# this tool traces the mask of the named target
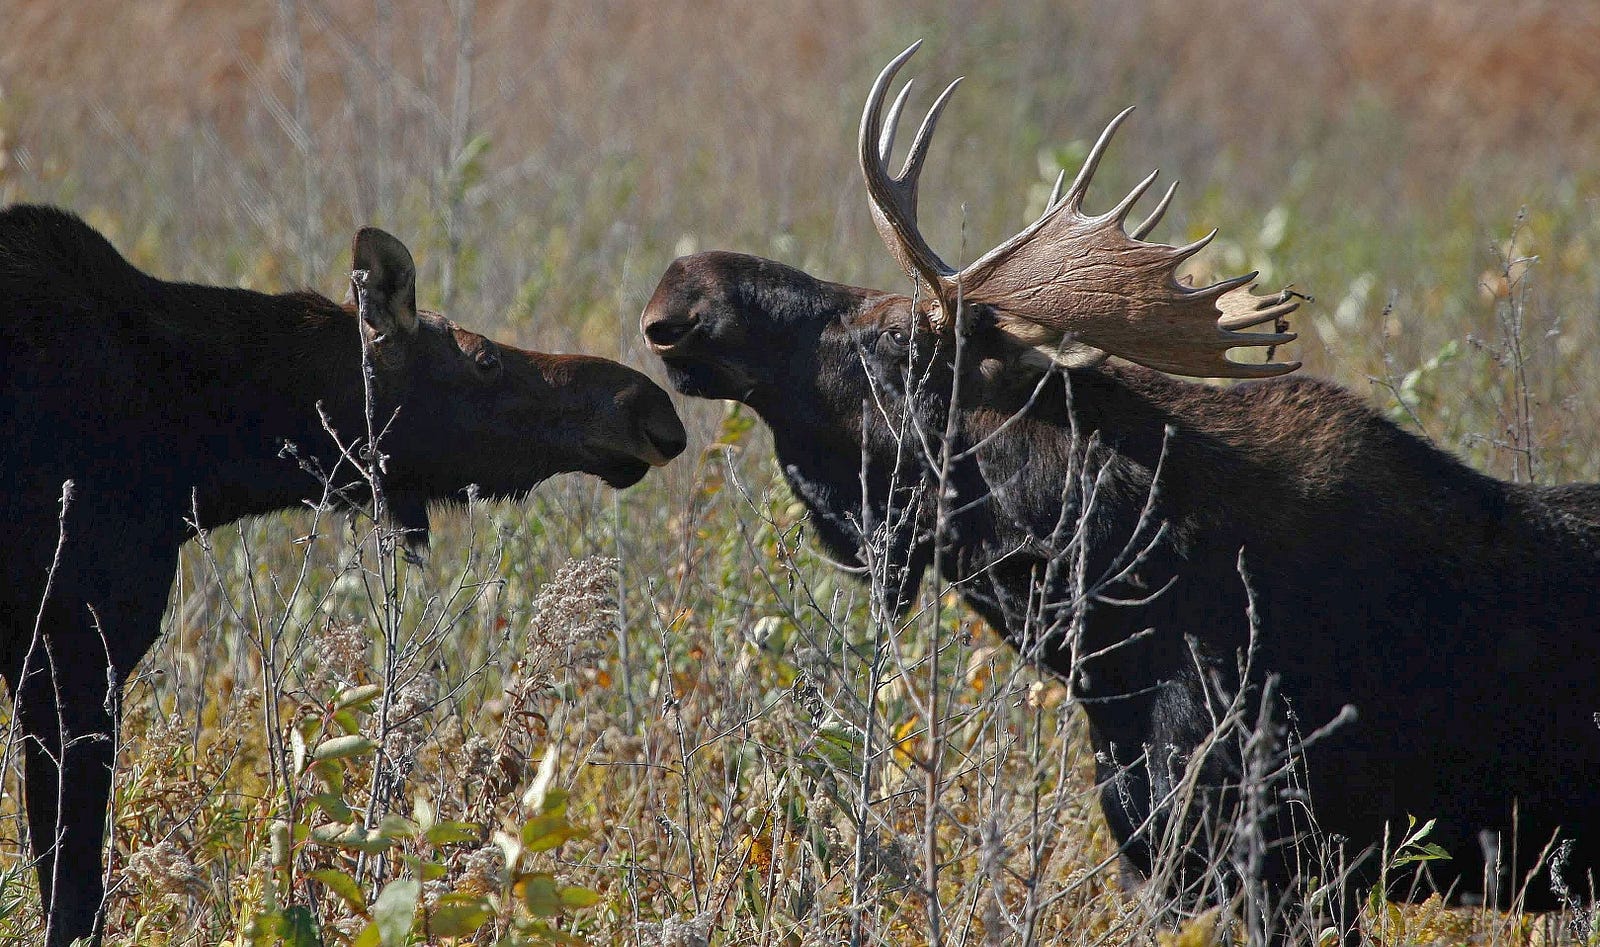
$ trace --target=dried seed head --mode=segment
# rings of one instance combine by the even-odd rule
[[[491,844],[480,848],[468,855],[464,861],[455,889],[465,894],[486,895],[500,890],[506,866],[504,853],[498,846]]]
[[[658,923],[650,922],[637,925],[635,929],[642,947],[709,947],[710,934],[715,918],[711,913],[704,913],[691,918],[671,917]]]
[[[611,635],[614,631],[618,616],[617,589],[618,559],[596,556],[567,562],[541,589],[533,604],[532,620],[529,632],[529,644],[565,649],[591,643]]]
[[[315,669],[307,687],[315,694],[333,685],[347,686],[356,683],[359,674],[369,666],[368,652],[371,644],[370,636],[360,624],[335,621],[330,618],[322,632],[310,646],[308,658],[310,667]]]
[[[430,713],[434,705],[432,680],[419,675],[400,687],[391,700],[388,713],[388,730],[385,736],[385,749],[392,771],[392,778],[401,783],[415,765],[418,752],[427,740],[431,722]]]
[[[125,874],[138,884],[161,894],[174,895],[203,896],[206,892],[205,880],[186,852],[170,838],[149,846],[140,848],[129,857]]]

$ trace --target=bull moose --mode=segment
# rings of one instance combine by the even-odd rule
[[[603,358],[524,351],[492,341],[416,305],[414,261],[398,238],[369,227],[355,235],[353,257],[360,310],[306,291],[280,295],[162,281],[133,268],[103,236],[69,213],[46,207],[16,206],[0,211],[0,515],[8,536],[0,548],[0,663],[24,733],[27,817],[52,946],[96,932],[102,903],[101,845],[113,764],[112,731],[122,683],[155,641],[182,544],[196,530],[336,496],[361,504],[371,491],[337,448],[359,453],[373,417],[381,427],[382,485],[389,517],[414,543],[426,540],[429,501],[459,499],[474,483],[485,497],[520,497],[551,475],[578,470],[625,488],[681,452],[686,435],[666,393],[637,371]]]
[[[911,296],[826,282],[776,262],[729,252],[705,252],[673,261],[641,316],[641,330],[681,393],[746,403],[770,428],[780,466],[828,553],[863,571],[872,557],[898,565],[880,586],[886,605],[904,610],[932,563],[977,613],[1027,655],[1066,677],[1089,722],[1103,812],[1136,883],[1159,875],[1159,893],[1182,906],[1208,871],[1214,887],[1187,903],[1218,903],[1252,874],[1277,901],[1317,871],[1304,860],[1315,841],[1341,846],[1350,891],[1376,879],[1381,846],[1401,841],[1410,817],[1437,820],[1427,840],[1445,850],[1416,889],[1503,903],[1519,887],[1529,910],[1556,909],[1564,898],[1592,898],[1600,850],[1600,485],[1530,486],[1491,479],[1388,421],[1344,389],[1300,376],[1213,387],[1171,377],[1266,379],[1295,371],[1297,362],[1233,362],[1227,350],[1289,344],[1287,326],[1244,332],[1288,315],[1296,299],[1251,294],[1252,273],[1199,288],[1175,272],[1211,238],[1181,248],[1145,241],[1173,194],[1132,230],[1124,222],[1154,174],[1103,215],[1082,210],[1090,179],[1125,111],[1107,126],[1069,188],[1057,189],[1039,220],[958,272],[938,257],[917,230],[917,184],[935,124],[955,84],[933,104],[897,176],[887,168],[904,90],[883,117],[886,92],[915,45],[885,67],[871,90],[860,125],[859,154],[876,228],[916,288]],[[1269,794],[1238,811],[1254,742],[1213,737],[1229,714],[1271,738]],[[1253,873],[1235,842],[1199,827],[1251,812]],[[1157,865],[1161,840],[1179,840],[1176,869]]]

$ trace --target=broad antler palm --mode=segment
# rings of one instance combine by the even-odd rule
[[[1124,229],[1127,216],[1157,177],[1154,171],[1107,213],[1090,217],[1081,211],[1084,195],[1113,134],[1133,109],[1123,110],[1102,132],[1070,187],[1061,193],[1061,179],[1040,219],[959,272],[942,261],[922,237],[917,222],[917,185],[935,126],[959,79],[938,97],[920,127],[899,175],[890,175],[887,166],[909,81],[883,119],[883,101],[898,70],[920,47],[920,40],[889,63],[879,75],[865,104],[860,130],[860,157],[875,222],[891,254],[939,305],[934,317],[943,326],[959,304],[992,307],[1001,331],[1052,354],[1075,342],[1167,372],[1202,377],[1258,378],[1294,372],[1299,362],[1239,363],[1225,357],[1231,348],[1273,346],[1295,340],[1295,333],[1237,331],[1281,319],[1299,305],[1288,292],[1263,298],[1249,293],[1255,272],[1196,289],[1177,278],[1176,268],[1208,244],[1216,231],[1184,248],[1143,241],[1164,213],[1177,185],[1170,186],[1153,213],[1130,233]]]

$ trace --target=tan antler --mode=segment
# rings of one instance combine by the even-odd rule
[[[1062,195],[1060,178],[1041,218],[958,273],[933,253],[917,227],[917,184],[936,122],[959,79],[941,93],[919,130],[900,174],[892,177],[887,168],[897,124],[910,87],[908,82],[882,121],[882,104],[897,70],[919,49],[920,40],[890,62],[875,81],[864,110],[860,132],[860,158],[875,222],[892,256],[939,304],[941,321],[961,302],[992,307],[1000,330],[1054,355],[1077,343],[1171,373],[1203,377],[1266,377],[1295,371],[1299,362],[1239,363],[1225,357],[1231,348],[1273,346],[1295,340],[1291,332],[1247,333],[1237,331],[1280,319],[1298,306],[1289,293],[1259,298],[1248,291],[1255,272],[1196,289],[1177,279],[1176,268],[1208,244],[1215,232],[1183,248],[1142,241],[1168,207],[1176,185],[1170,186],[1153,213],[1130,233],[1123,229],[1127,216],[1157,177],[1154,171],[1109,212],[1093,218],[1082,213],[1082,199],[1115,131],[1133,109],[1123,110],[1102,132],[1070,187]]]
[[[874,222],[885,243],[908,276],[934,288],[956,273],[931,250],[921,235],[917,223],[917,184],[939,116],[961,78],[954,79],[933,104],[919,129],[898,176],[889,175],[888,165],[900,116],[912,86],[909,80],[891,107],[887,123],[882,122],[882,104],[888,88],[899,69],[920,47],[920,39],[886,66],[874,83],[862,116],[859,141],[859,155],[869,195]]]

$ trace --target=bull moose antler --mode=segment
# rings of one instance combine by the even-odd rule
[[[1183,248],[1142,241],[1165,212],[1177,184],[1170,186],[1153,213],[1130,233],[1123,229],[1128,214],[1157,177],[1154,171],[1107,213],[1092,217],[1082,213],[1082,199],[1110,140],[1133,108],[1125,109],[1107,125],[1063,195],[1060,178],[1041,218],[958,273],[940,259],[921,236],[917,222],[917,185],[935,126],[959,79],[942,91],[920,127],[899,175],[891,175],[887,167],[898,122],[912,83],[907,82],[883,121],[881,105],[898,70],[920,48],[920,40],[891,61],[881,72],[868,95],[860,127],[860,157],[875,223],[891,254],[937,303],[936,325],[945,325],[958,304],[990,306],[1000,329],[1020,341],[1058,356],[1066,343],[1078,343],[1167,372],[1200,377],[1262,378],[1294,371],[1300,362],[1238,363],[1225,357],[1229,348],[1278,345],[1296,339],[1294,332],[1238,332],[1281,318],[1299,306],[1288,292],[1262,298],[1249,292],[1255,272],[1196,288],[1178,279],[1176,268],[1208,244],[1217,231]]]

